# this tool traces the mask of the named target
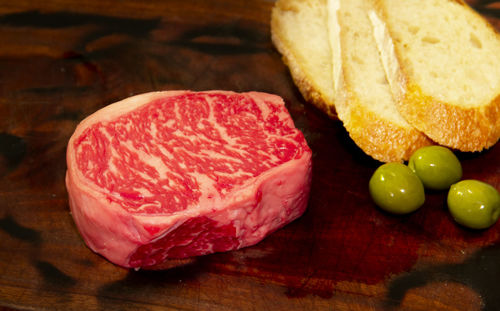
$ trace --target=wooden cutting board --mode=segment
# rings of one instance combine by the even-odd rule
[[[0,7],[0,310],[399,310],[497,310],[500,305],[500,223],[486,231],[470,231],[456,225],[447,211],[444,192],[428,193],[425,205],[416,213],[406,216],[393,216],[382,212],[373,205],[367,190],[368,180],[379,163],[366,156],[354,145],[339,121],[330,119],[306,102],[293,84],[288,71],[270,42],[269,21],[273,1],[216,0],[212,1],[176,0],[166,1],[56,0],[34,1],[3,1]],[[78,122],[101,107],[134,94],[167,89],[262,91],[282,95],[297,125],[303,132],[313,151],[313,183],[309,206],[304,216],[254,246],[236,251],[206,256],[164,271],[128,270],[115,266],[89,250],[83,242],[71,218],[64,181],[66,143]],[[477,178],[500,188],[500,148],[498,144],[487,152],[461,155],[465,178]],[[469,1],[498,28],[498,3],[490,1]]]

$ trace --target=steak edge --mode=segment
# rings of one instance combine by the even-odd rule
[[[71,212],[78,229],[89,248],[116,264],[128,268],[152,267],[170,258],[184,258],[237,249],[256,244],[271,233],[302,215],[307,205],[311,181],[311,152],[301,132],[296,129],[282,99],[278,96],[259,92],[237,93],[225,91],[192,92],[188,91],[164,91],[134,96],[108,106],[89,116],[78,125],[68,142],[66,184]]]

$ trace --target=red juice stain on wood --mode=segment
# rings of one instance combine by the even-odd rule
[[[499,232],[494,229],[479,232],[467,230],[456,225],[450,217],[443,204],[446,194],[430,194],[426,206],[416,213],[404,216],[389,215],[369,204],[360,204],[358,209],[332,208],[329,213],[320,210],[332,207],[314,207],[314,199],[310,210],[301,219],[278,231],[256,246],[234,252],[212,256],[206,267],[219,273],[255,277],[284,286],[284,294],[290,298],[297,298],[313,295],[326,299],[332,298],[338,283],[343,282],[368,285],[387,284],[390,280],[413,270],[421,259],[427,264],[440,264],[465,260],[465,254],[472,253],[475,249],[487,246],[499,241]],[[317,216],[321,212],[322,217]]]

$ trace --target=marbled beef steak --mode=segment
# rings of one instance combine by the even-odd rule
[[[272,232],[300,216],[306,208],[311,183],[311,152],[301,132],[297,130],[280,97],[259,92],[239,93],[223,91],[194,92],[188,91],[167,91],[138,95],[108,106],[89,116],[79,124],[68,143],[66,183],[72,215],[81,234],[89,247],[117,265],[136,268],[158,265],[168,258],[183,258],[236,249],[255,244]]]

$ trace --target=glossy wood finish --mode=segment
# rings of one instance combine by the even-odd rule
[[[0,310],[20,309],[41,310],[441,310],[497,310],[500,303],[498,281],[500,277],[500,223],[486,231],[470,231],[456,225],[447,212],[444,192],[428,193],[425,205],[413,215],[398,217],[383,213],[372,204],[367,191],[368,180],[379,163],[365,156],[352,142],[339,121],[330,119],[304,101],[292,82],[287,69],[270,41],[269,16],[274,1],[215,0],[125,1],[95,0],[78,2],[69,0],[13,1],[2,0],[0,7]],[[90,113],[115,101],[142,92],[168,89],[220,89],[240,91],[256,90],[279,94],[284,98],[297,126],[303,131],[313,151],[314,177],[309,207],[304,216],[253,247],[169,264],[177,267],[160,271],[129,271],[113,265],[87,248],[82,241],[71,218],[64,181],[66,143],[77,123]],[[478,178],[500,188],[500,148],[498,144],[490,150],[479,154],[460,154],[466,178]],[[470,1],[498,27],[498,3],[484,1]]]

